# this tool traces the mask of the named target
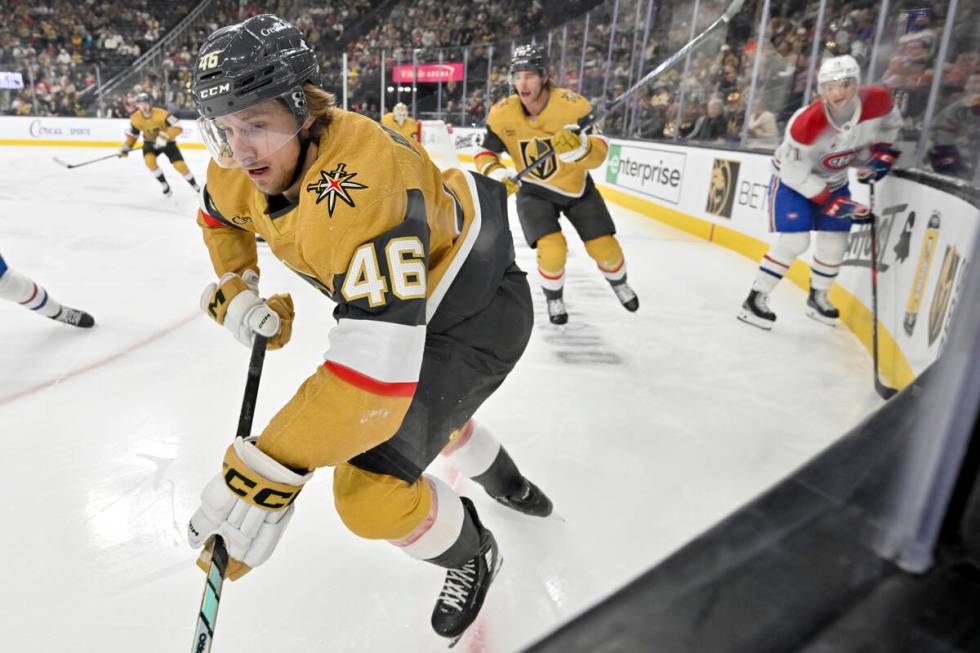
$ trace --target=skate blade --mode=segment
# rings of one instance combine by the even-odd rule
[[[747,311],[742,311],[737,316],[738,320],[766,331],[771,331],[773,325],[772,321],[764,320]]]
[[[503,556],[498,553],[497,560],[491,574],[490,583],[491,586],[503,563]],[[470,626],[459,635],[453,638],[449,641],[448,648],[451,649],[455,647],[473,625],[472,623]],[[484,597],[484,604],[485,606],[486,597]],[[480,617],[477,614],[477,619]],[[474,619],[474,624],[477,622]],[[483,608],[481,606],[481,613]]]
[[[808,309],[806,313],[808,317],[818,322],[826,325],[832,327],[836,327],[838,322],[838,318],[829,318],[822,315],[817,311],[813,309]]]

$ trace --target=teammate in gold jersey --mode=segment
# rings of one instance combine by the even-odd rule
[[[526,348],[533,322],[527,275],[517,267],[507,222],[505,189],[497,181],[457,169],[441,173],[417,144],[367,118],[334,108],[332,95],[321,89],[317,58],[293,25],[267,14],[213,32],[201,47],[193,85],[201,132],[213,157],[198,219],[218,280],[205,290],[201,307],[246,345],[260,332],[274,349],[287,343],[294,315],[290,296],[259,297],[255,233],[264,237],[276,258],[336,303],[328,348],[313,372],[256,438],[238,439],[226,451],[222,469],[203,492],[201,506],[189,521],[189,542],[200,547],[215,532],[229,545],[231,579],[268,559],[293,513],[293,499],[318,467],[332,466],[334,503],[346,526],[363,538],[386,540],[411,556],[449,569],[431,619],[439,635],[457,638],[476,617],[500,560],[494,536],[481,522],[474,503],[423,471],[440,452],[498,501],[525,514],[545,516],[552,512],[549,499],[520,473],[505,449],[471,416],[505,379]]]
[[[180,173],[197,193],[200,189],[193,175],[188,168],[176,143],[176,137],[183,132],[176,117],[163,108],[153,106],[149,93],[144,92],[137,96],[136,103],[137,111],[130,116],[130,125],[125,134],[127,140],[120,147],[119,154],[124,159],[133,148],[142,132],[143,138],[143,155],[146,166],[161,185],[165,196],[172,196],[172,191],[162,171],[157,164],[157,159],[160,154],[166,155],[175,169]]]
[[[417,123],[414,119],[408,116],[408,111],[407,106],[403,103],[399,102],[393,107],[393,111],[383,115],[381,119],[381,124],[386,127],[400,134],[407,139],[412,140],[418,140]]]
[[[494,105],[489,113],[483,149],[475,156],[477,171],[506,183],[509,193],[517,192],[517,211],[527,243],[537,250],[537,263],[551,323],[564,324],[568,319],[563,297],[567,244],[559,223],[559,217],[563,212],[584,242],[587,252],[595,261],[626,310],[637,311],[639,304],[637,296],[627,283],[624,254],[616,238],[613,220],[589,173],[604,161],[608,151],[607,142],[591,129],[580,129],[590,118],[593,109],[588,101],[575,93],[552,85],[547,70],[546,54],[543,49],[530,45],[516,47],[510,67],[511,81],[517,92]],[[499,154],[507,149],[519,172],[538,160],[551,144],[556,155],[525,177],[519,191],[511,174],[499,161]]]

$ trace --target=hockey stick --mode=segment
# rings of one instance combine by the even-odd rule
[[[68,169],[71,169],[88,165],[94,163],[110,159],[119,157],[121,153],[117,152],[116,153],[80,163],[76,164],[69,164],[65,162],[57,157],[53,157],[53,160],[60,165]]]
[[[705,39],[721,25],[727,25],[735,15],[740,11],[745,0],[733,0],[724,13],[703,31],[665,60],[654,69],[645,75],[611,103],[597,110],[590,119],[579,125],[580,130],[584,130],[603,119],[638,90],[653,80],[657,78],[674,65],[692,49],[700,45]],[[541,154],[539,158],[515,176],[514,180],[519,181],[529,174],[533,170],[542,165],[555,154],[554,147],[549,144],[548,148]]]
[[[229,558],[226,546],[220,536],[215,535],[209,541],[202,556],[210,555],[206,583],[199,610],[191,653],[209,653],[212,644],[218,609]],[[259,384],[266,350],[267,337],[256,334],[254,340],[249,364],[248,373],[236,437],[245,438],[250,435]]]
[[[896,394],[897,390],[886,385],[880,380],[879,371],[878,332],[877,274],[878,263],[877,250],[877,220],[874,212],[875,202],[875,183],[869,184],[870,210],[871,273],[872,315],[872,345],[874,381],[874,388],[882,398],[887,400]]]

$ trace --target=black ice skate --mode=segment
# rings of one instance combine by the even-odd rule
[[[807,302],[807,315],[817,321],[831,326],[835,326],[839,317],[839,311],[829,300],[826,290],[811,289]]]
[[[612,289],[621,303],[628,311],[633,312],[637,311],[639,304],[638,298],[636,294],[628,284],[624,282],[612,285]]]
[[[568,317],[563,298],[559,297],[552,299],[546,299],[548,313],[550,322],[557,325],[562,325],[567,323]]]
[[[742,321],[765,330],[771,330],[773,324],[776,320],[776,315],[768,308],[768,294],[752,289],[744,302],[741,310],[737,318]]]
[[[162,191],[165,197],[171,197],[173,194],[172,190],[170,186],[170,185],[165,183],[162,187]]]
[[[473,517],[480,534],[480,549],[478,554],[465,563],[462,567],[448,569],[444,584],[432,614],[431,623],[436,633],[444,637],[451,638],[450,649],[457,643],[465,631],[475,620],[483,604],[487,591],[502,563],[497,544],[491,532],[483,527],[469,499],[462,498],[465,507]]]
[[[91,328],[95,323],[93,317],[89,314],[83,311],[63,306],[57,315],[51,317],[51,319],[80,328]]]
[[[522,485],[518,491],[508,495],[496,495],[488,491],[489,495],[502,504],[514,510],[531,516],[546,517],[552,513],[553,505],[549,498],[534,484],[527,479],[523,477]]]

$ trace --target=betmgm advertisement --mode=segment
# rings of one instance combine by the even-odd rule
[[[653,199],[676,205],[681,204],[687,154],[681,152],[623,143],[612,143],[610,148],[603,180],[608,184],[634,191]]]

